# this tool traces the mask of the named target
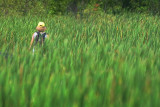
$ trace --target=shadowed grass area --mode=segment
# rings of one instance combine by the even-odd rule
[[[107,15],[95,15],[82,19],[74,19],[73,17],[63,16],[57,16],[44,18],[38,17],[16,17],[0,18],[0,24],[1,26],[0,31],[1,35],[0,44],[0,53],[7,52],[13,56],[12,59],[6,59],[0,55],[0,106],[70,106],[119,106],[123,107],[134,106],[159,106],[160,104],[159,100],[160,96],[160,73],[159,75],[160,67],[160,49],[159,34],[160,36],[159,24],[160,20],[158,16],[151,16],[136,14],[128,14],[119,16]],[[33,55],[32,50],[29,50],[30,41],[32,36],[39,21],[44,21],[47,28],[47,32],[50,36],[49,40],[46,40],[45,51],[41,52],[40,48],[37,53]]]

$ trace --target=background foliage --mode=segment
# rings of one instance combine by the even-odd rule
[[[159,6],[160,8],[160,1],[158,0],[0,0],[0,7],[1,13],[0,15],[8,15],[8,14],[12,15],[14,14],[19,15],[34,14],[32,15],[45,14],[63,14],[73,12],[71,13],[77,14],[78,12],[82,12],[86,9],[96,10],[98,9],[105,12],[118,13],[122,11],[122,10],[124,11],[143,12],[151,12],[154,14],[158,14],[160,11]]]

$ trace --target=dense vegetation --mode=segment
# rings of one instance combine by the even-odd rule
[[[36,15],[42,14],[46,15],[50,14],[62,14],[71,13],[69,12],[76,14],[79,12],[82,13],[87,10],[89,9],[92,10],[97,10],[102,11],[108,13],[115,13],[113,14],[124,12],[122,11],[127,11],[148,13],[159,14],[160,10],[160,1],[158,0],[0,0],[0,15],[25,15],[29,14]]]
[[[80,19],[76,19],[73,17],[64,16],[42,17],[29,16],[5,17],[0,18],[0,31],[1,35],[0,44],[0,107],[15,106],[15,107],[22,106],[38,106],[36,107],[43,106],[88,106],[108,106],[129,107],[142,106],[146,107],[155,106],[160,106],[160,59],[160,33],[159,26],[160,20],[158,16],[149,16],[137,14],[130,14],[118,16],[99,14],[89,16],[91,17]],[[45,22],[47,27],[47,31],[50,35],[50,39],[46,40],[46,44],[45,51],[41,52],[41,49],[33,55],[32,50],[28,50],[31,38],[32,35],[37,24],[40,20]]]

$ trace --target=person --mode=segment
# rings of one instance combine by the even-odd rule
[[[36,28],[37,31],[33,33],[32,38],[30,44],[30,48],[28,49],[31,49],[33,45],[33,53],[37,50],[38,46],[39,48],[44,46],[45,39],[50,37],[48,35],[45,31],[46,29],[45,23],[43,22],[39,22]]]

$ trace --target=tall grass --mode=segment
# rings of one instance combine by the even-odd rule
[[[136,106],[144,106],[148,107],[153,106],[159,106],[160,92],[160,59],[160,41],[159,37],[160,33],[159,26],[160,20],[158,16],[151,16],[135,14],[131,15],[126,15],[121,16],[105,15],[97,15],[82,19],[76,19],[72,17],[65,16],[43,17],[0,17],[0,35],[1,33],[0,45],[0,106],[16,106],[14,107],[23,106],[38,106],[75,106],[119,106],[123,107]],[[32,50],[29,50],[30,41],[32,35],[35,31],[35,27],[39,21],[45,21],[47,28],[47,32],[50,36],[49,40],[46,40],[45,52],[39,52],[33,55]]]

